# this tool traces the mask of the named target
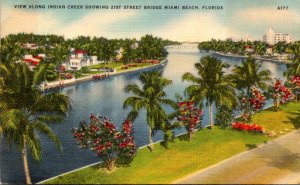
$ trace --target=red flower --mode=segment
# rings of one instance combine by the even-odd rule
[[[255,124],[249,124],[238,122],[234,122],[231,124],[232,128],[243,131],[251,131],[262,132],[263,130],[263,128],[262,127]]]

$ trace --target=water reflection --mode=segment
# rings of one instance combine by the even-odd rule
[[[52,130],[59,136],[64,149],[63,153],[57,152],[53,144],[48,139],[41,136],[42,148],[42,160],[38,163],[33,162],[29,157],[29,164],[33,183],[42,180],[59,174],[100,160],[92,152],[80,149],[75,143],[71,135],[71,128],[77,126],[80,120],[87,120],[90,113],[97,113],[109,116],[115,123],[119,126],[128,114],[129,110],[123,110],[122,106],[125,99],[130,96],[123,91],[124,87],[130,83],[139,83],[138,78],[139,72],[121,75],[98,81],[88,81],[72,86],[64,88],[63,93],[67,94],[71,99],[73,103],[73,109],[68,118],[62,124],[51,125]],[[164,77],[172,80],[173,84],[166,89],[168,98],[174,99],[175,93],[183,94],[184,89],[189,84],[186,82],[182,82],[181,77],[184,72],[189,72],[196,73],[194,67],[194,63],[198,62],[201,57],[208,55],[207,53],[199,53],[197,49],[182,48],[184,49],[169,49],[168,64],[164,67],[163,72]],[[5,139],[0,139],[0,172],[1,182],[19,183],[23,183],[24,179],[22,166],[21,155],[13,146],[10,148],[5,144]],[[141,112],[134,124],[135,134],[134,134],[137,145],[140,146],[147,143],[147,129],[145,116],[145,112]],[[272,73],[272,77],[283,78],[282,72],[286,69],[285,65],[268,62],[262,62],[263,69],[269,69]],[[242,59],[217,56],[219,59],[233,66],[240,63]],[[208,123],[208,119],[207,110],[204,110],[204,123]],[[161,133],[157,133],[154,138],[155,141],[160,140],[162,136]],[[177,130],[177,133],[185,130]]]

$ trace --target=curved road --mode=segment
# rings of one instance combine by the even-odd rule
[[[257,148],[244,152],[203,170],[197,172],[189,176],[179,180],[173,183],[180,184],[221,184],[219,183],[228,184],[300,184],[300,130],[296,130],[283,136],[268,142],[268,143],[259,145]]]

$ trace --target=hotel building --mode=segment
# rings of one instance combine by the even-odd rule
[[[265,42],[271,45],[275,44],[279,42],[282,42],[291,43],[292,41],[291,35],[284,33],[276,33],[269,27],[267,30],[265,35],[263,35],[263,42]]]

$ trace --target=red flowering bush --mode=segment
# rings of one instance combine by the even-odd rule
[[[193,139],[192,138],[192,132],[196,129],[194,128],[199,128],[201,125],[201,121],[200,117],[202,114],[202,110],[198,109],[194,104],[195,103],[187,101],[185,102],[180,102],[177,104],[179,108],[178,110],[179,112],[178,120],[184,125],[187,131],[189,136],[189,140]]]
[[[242,118],[246,121],[250,121],[252,112],[255,112],[259,110],[263,109],[264,105],[265,105],[266,97],[254,86],[253,85],[250,89],[250,93],[246,96],[243,96],[242,94],[242,99],[240,100],[241,104],[242,114]]]
[[[271,99],[273,99],[274,106],[275,110],[277,110],[279,106],[279,103],[285,103],[290,100],[294,98],[294,96],[291,91],[290,89],[283,85],[281,81],[277,79],[274,83],[269,89],[269,95]]]
[[[291,82],[294,86],[299,87],[300,87],[300,76],[292,76],[289,81],[290,81],[290,84]]]
[[[232,128],[237,130],[244,131],[263,133],[263,127],[255,124],[248,124],[241,122],[233,122],[231,125]]]
[[[285,86],[289,88],[290,88],[290,89],[292,92],[294,96],[295,97],[293,97],[296,102],[300,94],[300,76],[294,76],[296,75],[292,76],[286,83]]]
[[[253,110],[257,110],[262,109],[265,104],[265,100],[266,100],[265,96],[254,86],[252,86],[250,90],[251,91],[250,96],[248,100],[250,102],[250,106],[251,105]]]
[[[115,125],[106,118],[97,118],[91,114],[90,119],[90,125],[83,121],[81,121],[78,128],[73,128],[73,135],[79,145],[84,148],[89,147],[92,151],[96,152],[99,157],[104,161],[108,170],[112,170],[116,162],[121,165],[128,164],[132,159],[136,152],[135,142],[134,142],[132,125],[130,121],[126,120],[122,123],[121,132],[116,129]]]

